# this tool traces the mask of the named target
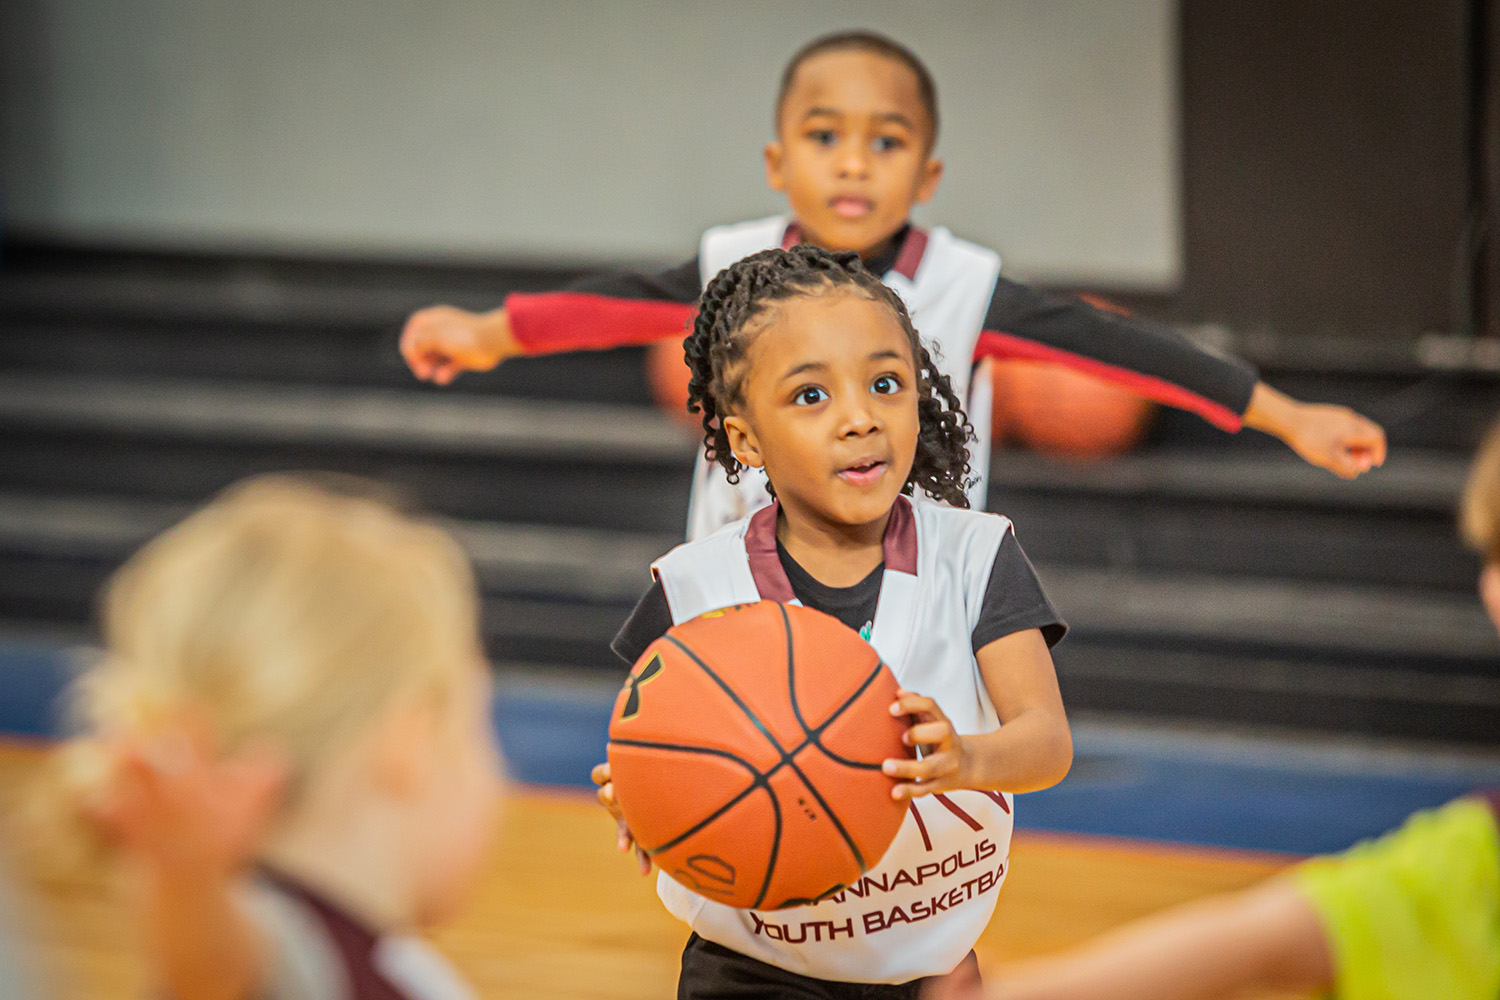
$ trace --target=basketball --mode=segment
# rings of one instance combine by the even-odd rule
[[[814,902],[838,891],[880,861],[902,823],[907,805],[892,798],[893,781],[880,771],[885,758],[911,756],[901,739],[908,722],[889,713],[899,686],[872,646],[835,618],[807,608],[765,601],[712,612],[675,626],[642,653],[616,700],[609,728],[608,759],[619,805],[637,842],[667,874],[700,895],[740,908],[776,909]]]
[[[684,425],[702,431],[700,415],[688,411],[687,406],[691,373],[686,363],[681,337],[653,342],[647,349],[645,365],[646,377],[654,400],[660,410]]]
[[[1124,388],[1092,376],[1055,365],[1025,361],[1009,361],[993,365],[992,435],[996,445],[1012,440],[1043,454],[1069,459],[1096,459],[1125,453],[1137,446],[1149,429],[1156,410],[1155,405]]]

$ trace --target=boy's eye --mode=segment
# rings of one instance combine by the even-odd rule
[[[872,144],[875,151],[880,152],[886,152],[898,149],[904,146],[904,142],[900,138],[892,136],[883,136],[875,139]]]
[[[884,375],[875,379],[871,385],[871,390],[878,394],[893,394],[899,392],[901,387],[901,382],[897,377],[890,375]]]
[[[810,406],[821,402],[828,398],[824,390],[814,387],[799,389],[794,398],[794,402],[799,405]]]
[[[824,129],[817,129],[808,132],[808,138],[816,144],[824,146],[832,146],[836,141],[836,135],[832,130]]]

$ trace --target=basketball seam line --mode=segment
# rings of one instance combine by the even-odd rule
[[[780,755],[781,759],[777,766],[761,777],[769,782],[769,775],[783,764],[791,766],[807,786],[812,790],[806,779],[791,761],[791,757],[744,701],[689,647],[674,636],[667,634],[662,637],[677,647],[715,683],[762,733],[771,745]],[[781,821],[779,806],[776,796],[773,791],[770,795],[775,817],[775,834],[765,877],[760,894],[753,905],[757,906],[763,901],[772,879],[779,856]],[[855,856],[860,858],[856,849]],[[818,797],[814,789],[813,794]]]
[[[785,759],[778,762],[765,772],[758,771],[750,762],[730,752],[714,748],[626,738],[613,738],[609,742],[617,745],[721,757],[739,764],[754,776],[753,783],[687,832],[654,848],[642,848],[649,854],[669,849],[719,816],[758,787],[765,788],[769,792],[769,779],[783,767],[791,766],[791,762]],[[790,753],[794,756],[811,746],[816,746],[812,740],[805,740]]]
[[[822,796],[817,795],[817,791],[807,780],[807,776],[798,770],[786,750],[777,740],[765,726],[756,716],[732,688],[723,681],[689,646],[677,637],[668,635],[662,637],[686,654],[688,659],[697,664],[697,668],[707,675],[709,680],[717,684],[721,691],[728,696],[730,701],[749,719],[781,757],[781,762],[776,766],[789,765],[817,800],[824,810],[828,810],[828,804],[822,801]],[[765,901],[765,893],[771,891],[771,878],[775,873],[775,864],[781,856],[781,808],[775,797],[775,792],[770,793],[772,814],[775,818],[775,831],[771,841],[771,857],[766,865],[765,878],[760,885],[760,895],[757,896],[751,909],[758,906]],[[759,775],[759,780],[769,782],[769,775],[774,774],[775,768],[762,775],[741,759],[741,763],[753,773]],[[849,834],[846,833],[836,817],[829,810],[828,817],[834,821],[834,825],[843,837],[845,841],[849,841]],[[859,864],[859,868],[864,868],[864,861],[859,854],[859,850],[854,848],[851,840],[849,846]],[[704,822],[707,823],[724,813],[722,807],[715,814]],[[787,641],[790,649],[790,631],[787,631]],[[733,754],[725,754],[731,758]]]
[[[756,777],[751,785],[687,831],[654,848],[643,848],[648,856],[655,857],[659,852],[670,849],[713,823],[758,788],[766,789],[773,812],[773,836],[766,874],[752,908],[758,907],[764,900],[779,852],[779,845],[782,828],[782,815],[776,795],[769,789],[768,774],[763,775],[748,762],[729,752],[708,748],[626,739],[617,739],[610,741],[620,745],[651,749],[662,749],[722,757],[739,764]]]
[[[869,869],[862,852],[833,809],[792,758],[811,744],[838,763],[859,769],[874,770],[880,766],[846,761],[826,749],[817,739],[823,729],[863,692],[879,673],[879,665],[827,723],[815,730],[808,727],[800,712],[795,693],[795,669],[792,634],[788,615],[784,606],[778,603],[777,607],[782,616],[787,647],[788,684],[789,696],[795,717],[804,734],[804,740],[793,750],[785,749],[743,700],[687,645],[671,635],[662,636],[687,655],[731,700],[765,737],[782,759],[763,775],[746,761],[722,751],[704,751],[732,759],[757,775],[757,782],[699,824],[692,833],[722,815],[724,811],[744,798],[759,784],[764,783],[769,793],[768,778],[783,766],[790,767],[827,815],[853,856],[861,872]],[[759,907],[768,889],[779,857],[780,811],[776,796],[773,791],[768,797],[772,800],[776,823],[776,831],[763,889],[751,908]],[[663,850],[685,838],[688,834],[683,834],[655,850]]]
[[[673,636],[669,634],[663,637],[681,650],[713,680],[765,737],[771,745],[783,759],[787,760],[787,752],[758,718],[730,686],[725,683],[692,649]]]
[[[793,709],[808,738],[791,753],[794,757],[809,745],[813,745],[834,761],[850,768],[864,770],[883,770],[883,764],[872,764],[848,759],[830,750],[821,743],[821,737],[825,730],[835,721],[858,699],[880,674],[881,669],[886,665],[881,661],[877,661],[877,665],[845,703],[837,708],[822,725],[810,729],[802,717],[796,701],[795,688],[791,688]]]
[[[818,790],[797,765],[794,760],[788,759],[788,764],[825,811],[850,850],[861,872],[868,869],[862,853],[842,822]],[[795,685],[795,668],[792,632],[788,614],[784,605],[776,604],[783,619],[788,673],[788,690],[795,716],[806,734],[808,730],[800,715],[796,702]]]
[[[694,754],[717,756],[733,761],[746,769],[754,778],[750,785],[714,811],[710,815],[679,835],[655,847],[643,849],[649,856],[670,849],[707,826],[758,788],[765,788],[769,793],[768,778],[747,761],[730,752],[709,748],[630,739],[612,739],[612,743],[646,749],[659,749]]]

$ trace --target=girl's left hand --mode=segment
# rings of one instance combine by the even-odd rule
[[[965,743],[934,699],[900,689],[890,710],[893,715],[912,717],[914,723],[903,735],[903,743],[921,750],[922,759],[889,758],[883,763],[883,773],[892,778],[905,779],[892,788],[892,797],[899,800],[969,787],[971,756]]]

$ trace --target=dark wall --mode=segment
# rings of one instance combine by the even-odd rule
[[[1267,329],[1290,335],[1382,336],[1465,329],[1461,243],[1469,186],[1467,120],[1469,97],[1466,0],[1182,0],[1183,147],[1186,277],[1176,301],[1162,304],[1184,319],[1223,322],[1243,331]]]
[[[1478,178],[1475,194],[1479,204],[1476,239],[1475,286],[1478,291],[1476,327],[1490,337],[1500,339],[1500,0],[1470,0],[1473,13],[1475,132],[1472,138],[1473,174]]]

